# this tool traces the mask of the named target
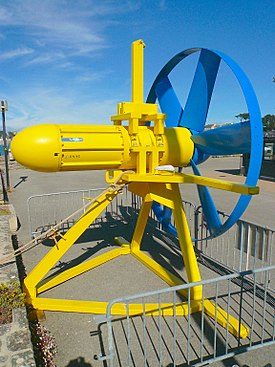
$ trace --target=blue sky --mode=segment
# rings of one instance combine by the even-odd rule
[[[258,98],[262,114],[275,114],[275,84],[271,81],[275,74],[275,0],[163,0],[145,1],[56,0],[14,0],[8,1],[0,0],[0,99],[7,99],[9,104],[7,119],[7,126],[17,130],[23,127],[40,123],[65,123],[110,124],[110,115],[116,114],[116,103],[131,100],[131,43],[137,39],[143,39],[146,44],[145,55],[145,73],[144,90],[146,96],[153,81],[162,66],[177,53],[191,47],[206,47],[224,52],[234,59],[243,69],[250,79]],[[247,111],[239,86],[226,66],[221,66],[210,107],[207,123],[222,123],[236,120],[235,115]],[[188,92],[196,63],[196,57],[190,56],[178,69],[172,79],[179,97],[183,102]]]

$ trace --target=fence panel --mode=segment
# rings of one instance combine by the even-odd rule
[[[105,188],[99,188],[97,189],[82,190],[63,192],[53,193],[31,196],[28,200],[28,215],[29,231],[31,238],[47,230],[61,221],[86,204],[88,200],[97,197]],[[111,213],[114,218],[128,221],[132,225],[134,225],[142,203],[142,198],[130,192],[126,188],[122,195],[118,195],[109,205],[104,212],[93,224],[93,225],[106,218],[107,213]],[[183,203],[192,234],[194,233],[194,219],[195,207],[191,202],[184,201]],[[84,213],[84,210],[69,221],[63,224],[61,230],[66,230],[71,227],[80,216]],[[153,227],[160,229],[161,226],[151,209],[150,216],[148,225],[155,226]],[[172,216],[172,222],[174,225],[174,220]]]
[[[268,286],[268,279],[275,275],[275,266],[251,271],[231,274],[197,283],[170,288],[117,299],[109,303],[106,316],[106,321],[100,325],[102,352],[96,357],[100,360],[106,360],[109,367],[124,366],[199,366],[232,357],[237,354],[275,343],[275,329],[274,294]],[[213,320],[205,313],[205,301],[202,305],[202,311],[191,315],[183,316],[176,316],[175,312],[176,304],[183,301],[178,292],[183,289],[189,289],[196,284],[203,286],[203,295],[209,299],[216,306],[222,307],[226,312],[239,320],[245,327],[249,328],[248,338],[235,337],[229,332],[228,327],[224,328],[219,325],[215,316]],[[149,302],[157,304],[156,309],[160,311],[158,316],[146,316],[144,305]],[[112,316],[112,310],[117,303],[123,303],[126,311],[126,317],[119,317]],[[142,303],[144,312],[135,316],[129,316],[130,303]],[[174,311],[173,316],[163,316],[161,309],[162,302],[172,302]],[[262,286],[258,285],[258,279],[264,279]]]
[[[240,272],[252,269],[257,269],[267,267],[275,264],[275,235],[275,230],[265,227],[260,226],[254,223],[244,220],[239,220],[231,229],[221,236],[210,240],[206,239],[209,234],[200,206],[196,211],[195,215],[196,219],[195,231],[196,237],[200,240],[195,243],[196,250],[202,255],[202,260],[210,259],[219,264],[231,270]],[[220,213],[220,216],[223,222],[229,217],[226,214]],[[275,289],[275,281],[272,287]],[[269,283],[273,282],[270,278]]]

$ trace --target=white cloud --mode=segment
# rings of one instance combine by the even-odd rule
[[[54,62],[56,63],[58,61],[65,58],[65,56],[63,53],[57,52],[58,53],[54,52],[50,53],[46,53],[36,56],[29,60],[25,63],[25,66],[28,66],[36,64],[46,64]]]
[[[1,25],[20,27],[22,32],[31,37],[38,43],[65,48],[67,47],[75,49],[82,52],[88,50],[98,49],[104,45],[104,39],[100,33],[104,26],[103,23],[96,21],[94,17],[96,14],[103,15],[111,10],[90,2],[89,12],[83,5],[83,1],[77,5],[77,1],[73,4],[67,1],[54,1],[18,0],[16,1],[8,2],[7,5],[0,7],[0,19]]]
[[[8,96],[8,98],[10,108],[7,117],[8,124],[17,130],[32,125],[36,125],[42,123],[64,124],[68,123],[81,124],[96,124],[100,125],[111,124],[110,116],[116,113],[116,107],[117,101],[112,99],[94,100],[83,100],[83,96],[81,97],[76,95],[70,91],[66,92],[55,89],[38,88],[26,90],[22,94],[15,97]]]
[[[14,37],[15,42],[19,39],[33,48],[35,52],[33,59],[29,58],[27,65],[53,63],[57,66],[59,61],[64,64],[65,58],[68,62],[73,56],[93,56],[105,48],[110,46],[106,40],[104,34],[106,28],[113,26],[116,15],[124,14],[135,11],[140,7],[139,2],[135,1],[120,2],[114,1],[99,1],[91,0],[88,2],[77,0],[73,1],[67,0],[60,1],[48,0],[41,1],[33,0],[13,0],[0,5],[0,28],[3,32],[0,34],[7,39]],[[63,53],[63,59],[55,56],[59,53]],[[12,53],[5,55],[12,57]],[[9,32],[12,26],[12,33]]]
[[[0,53],[0,60],[6,60],[14,58],[16,58],[32,54],[35,51],[31,48],[25,47],[21,47],[23,48],[18,48],[8,51]]]
[[[111,71],[97,72],[93,72],[89,70],[82,74],[79,74],[77,78],[77,81],[84,82],[92,82],[100,80],[104,78],[110,74],[111,74]]]

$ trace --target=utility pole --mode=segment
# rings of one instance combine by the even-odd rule
[[[6,100],[1,100],[2,121],[3,130],[3,134],[4,152],[5,165],[6,177],[6,182],[7,190],[11,189],[10,188],[9,172],[8,157],[9,151],[8,153],[7,141],[6,122],[5,116],[5,112],[9,111],[8,110],[8,104]]]

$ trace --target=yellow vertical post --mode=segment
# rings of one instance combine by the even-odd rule
[[[174,205],[173,213],[178,234],[182,255],[183,255],[184,263],[189,282],[197,282],[201,281],[201,278],[197,260],[193,246],[188,224],[184,211],[178,184],[172,184],[171,186],[174,199],[175,207]],[[202,285],[191,288],[190,296],[192,300],[202,300]]]
[[[132,102],[143,103],[143,77],[144,71],[143,54],[143,50],[145,46],[144,42],[142,40],[138,40],[132,43]]]
[[[152,205],[152,199],[151,199],[149,194],[147,194],[144,199],[143,202],[138,218],[133,236],[131,244],[131,252],[132,254],[138,251],[140,251],[140,246],[144,232],[147,222]]]

